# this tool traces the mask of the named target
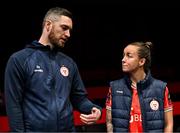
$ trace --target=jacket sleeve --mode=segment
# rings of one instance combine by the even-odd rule
[[[71,101],[73,105],[73,107],[74,107],[82,113],[88,114],[91,113],[91,109],[94,107],[96,107],[102,111],[102,108],[101,107],[97,105],[92,103],[87,97],[87,92],[82,81],[77,67],[75,63],[75,72],[73,78],[72,86],[71,95]]]
[[[24,127],[23,114],[22,108],[23,94],[24,78],[22,66],[18,60],[15,57],[11,56],[8,61],[7,64],[5,72],[5,83],[4,87],[5,91],[5,95],[6,109],[9,121],[10,130],[13,131],[24,131]]]

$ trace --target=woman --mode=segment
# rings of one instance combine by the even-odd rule
[[[134,42],[127,45],[124,49],[123,57],[122,62],[122,69],[125,75],[122,79],[110,82],[110,87],[106,102],[106,123],[108,132],[169,132],[173,132],[173,109],[170,97],[166,83],[160,80],[156,79],[152,77],[149,69],[151,62],[151,52],[150,52],[152,44],[150,41],[145,43],[141,42]]]

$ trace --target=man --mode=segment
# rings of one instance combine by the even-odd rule
[[[9,59],[7,65],[5,73],[5,90],[6,102],[7,114],[9,119],[11,131],[23,131],[27,132],[32,131],[55,132],[59,131],[74,132],[75,128],[73,122],[73,107],[74,107],[83,113],[80,117],[83,122],[87,124],[91,124],[95,122],[100,118],[101,114],[101,108],[93,103],[87,99],[87,94],[82,81],[76,64],[71,58],[64,54],[59,51],[59,47],[64,47],[65,43],[68,39],[73,26],[72,17],[71,13],[67,10],[59,7],[55,7],[50,9],[46,14],[43,21],[43,28],[41,36],[39,41],[34,41],[30,44],[26,46],[26,48],[13,54]]]

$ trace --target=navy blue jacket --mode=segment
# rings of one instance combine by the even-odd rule
[[[95,105],[87,99],[87,93],[84,86],[79,73],[75,62],[69,57],[55,49],[51,50],[49,46],[45,46],[35,41],[24,49],[20,51],[15,53],[9,58],[6,69],[5,76],[5,90],[6,104],[7,114],[9,119],[11,131],[43,131],[47,132],[49,131],[53,132],[62,131],[75,131],[73,119],[73,106],[81,112],[86,114],[90,113],[93,106],[99,107]]]
[[[162,81],[155,79],[148,72],[148,74],[144,80],[137,83],[137,88],[141,109],[142,117],[143,131],[146,132],[163,132],[164,128],[164,98],[166,83]],[[129,78],[125,76],[126,77],[119,80],[111,81],[110,85],[112,89],[112,118],[113,130],[116,132],[128,132],[129,128],[130,113],[132,101],[132,95],[131,82]],[[154,107],[153,102],[157,104],[155,105],[159,105]]]

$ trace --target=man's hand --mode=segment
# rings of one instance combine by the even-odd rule
[[[91,111],[91,114],[85,115],[87,114],[81,114],[80,117],[81,121],[84,123],[89,125],[92,124],[96,123],[97,119],[98,121],[101,116],[101,112],[98,108],[94,107],[93,107]]]

